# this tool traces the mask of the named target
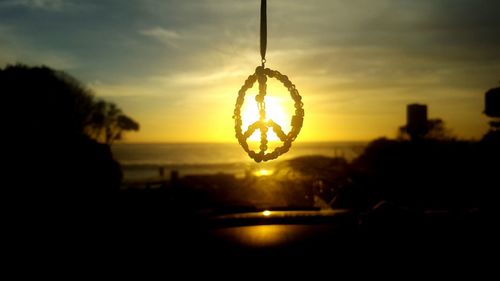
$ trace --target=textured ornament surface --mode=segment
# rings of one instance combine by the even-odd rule
[[[304,110],[301,96],[293,83],[287,77],[279,72],[259,65],[256,69],[255,73],[249,76],[239,91],[234,112],[235,128],[235,135],[243,149],[247,152],[249,156],[257,162],[272,160],[287,152],[298,135],[302,127],[304,116]],[[281,126],[272,120],[266,120],[265,99],[267,87],[267,81],[268,77],[277,79],[287,88],[294,102],[295,112],[291,120],[291,130],[287,133],[283,132]],[[255,97],[259,111],[259,119],[253,123],[244,131],[242,127],[241,109],[245,99],[246,92],[253,86],[257,80],[259,84],[259,94]],[[277,147],[271,152],[267,152],[268,146],[267,133],[269,129],[273,130],[283,144]],[[261,135],[259,151],[257,152],[249,148],[248,139],[258,129]]]

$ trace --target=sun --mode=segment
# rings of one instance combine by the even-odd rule
[[[266,108],[266,121],[272,120],[281,126],[282,130],[286,133],[290,130],[290,114],[287,114],[287,111],[283,105],[284,101],[280,97],[266,96],[265,100]],[[250,125],[255,122],[259,120],[259,112],[256,101],[251,98],[248,98],[248,102],[246,100],[242,108],[242,123],[244,130]],[[268,141],[280,141],[276,134],[270,128],[267,134]],[[260,131],[256,130],[248,139],[249,141],[260,142]]]

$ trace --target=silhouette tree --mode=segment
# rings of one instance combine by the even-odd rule
[[[110,103],[102,100],[99,100],[94,104],[91,116],[91,121],[86,130],[89,135],[98,141],[109,144],[111,144],[116,140],[121,140],[124,131],[139,131],[139,124],[131,118],[124,114],[114,103]]]
[[[30,67],[23,65],[12,65],[0,70],[0,91],[3,100],[0,112],[3,121],[3,129],[6,133],[3,159],[7,166],[8,182],[15,182],[15,189],[48,196],[36,196],[35,199],[55,200],[55,195],[72,195],[92,194],[91,198],[98,198],[94,195],[114,191],[120,187],[122,174],[119,164],[113,159],[109,145],[112,141],[121,138],[123,131],[140,129],[138,123],[126,116],[116,105],[94,98],[92,92],[73,77],[61,71],[56,71],[47,67]]]
[[[498,88],[493,88],[489,90],[485,93],[485,107],[484,114],[489,117],[494,119],[489,122],[490,130],[483,136],[483,141],[496,143],[500,143],[500,87],[496,87]]]
[[[139,124],[131,118],[126,115],[113,103],[95,99],[91,91],[71,76],[61,71],[55,71],[46,67],[36,67],[32,68],[22,65],[8,66],[3,70],[0,69],[3,95],[8,104],[18,110],[18,114],[12,115],[9,119],[15,116],[20,122],[21,126],[14,122],[15,126],[11,130],[24,134],[18,130],[24,130],[32,136],[39,135],[58,137],[83,133],[100,142],[110,144],[114,141],[122,138],[124,131],[139,131]]]

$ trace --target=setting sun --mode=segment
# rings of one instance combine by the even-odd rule
[[[266,96],[266,121],[272,120],[280,125],[286,134],[290,129],[290,120],[292,113],[288,112],[283,104],[283,99],[276,97],[270,96]],[[252,96],[249,96],[248,99],[243,106],[242,112],[243,128],[246,129],[250,125],[259,119],[259,111],[256,103]],[[279,139],[273,131],[269,129],[268,134],[268,140],[273,141],[279,141]],[[258,129],[249,139],[249,141],[260,141],[260,132]]]
[[[265,98],[266,110],[266,121],[272,120],[281,126],[286,135],[290,131],[291,127],[290,123],[291,118],[294,113],[293,101],[290,97],[290,95],[286,89],[279,82],[275,81],[269,80],[268,92]],[[247,94],[241,112],[243,123],[242,130],[247,130],[248,126],[259,120],[259,111],[255,97],[257,94],[257,90],[254,86]],[[271,128],[267,134],[268,140],[272,142],[279,142],[280,140]],[[260,131],[256,130],[250,137],[248,140],[251,142],[260,142]]]

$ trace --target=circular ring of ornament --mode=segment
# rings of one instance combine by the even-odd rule
[[[294,84],[290,81],[286,75],[282,75],[280,72],[259,66],[256,69],[255,73],[249,76],[239,91],[233,118],[235,121],[235,135],[239,143],[252,159],[258,162],[275,159],[289,150],[293,142],[299,133],[303,124],[304,114],[302,99]],[[266,120],[265,101],[267,86],[266,82],[268,77],[277,79],[287,88],[294,102],[295,110],[295,115],[292,116],[291,123],[291,130],[287,133],[283,132],[281,126],[272,120]],[[259,111],[260,119],[249,125],[244,133],[242,127],[241,108],[244,102],[246,93],[253,85],[257,80],[259,84],[259,94],[255,97]],[[284,145],[277,147],[271,152],[266,152],[268,149],[267,131],[271,128]],[[248,139],[256,130],[260,131],[261,138],[260,143],[260,151],[257,152],[250,149],[248,143]]]

